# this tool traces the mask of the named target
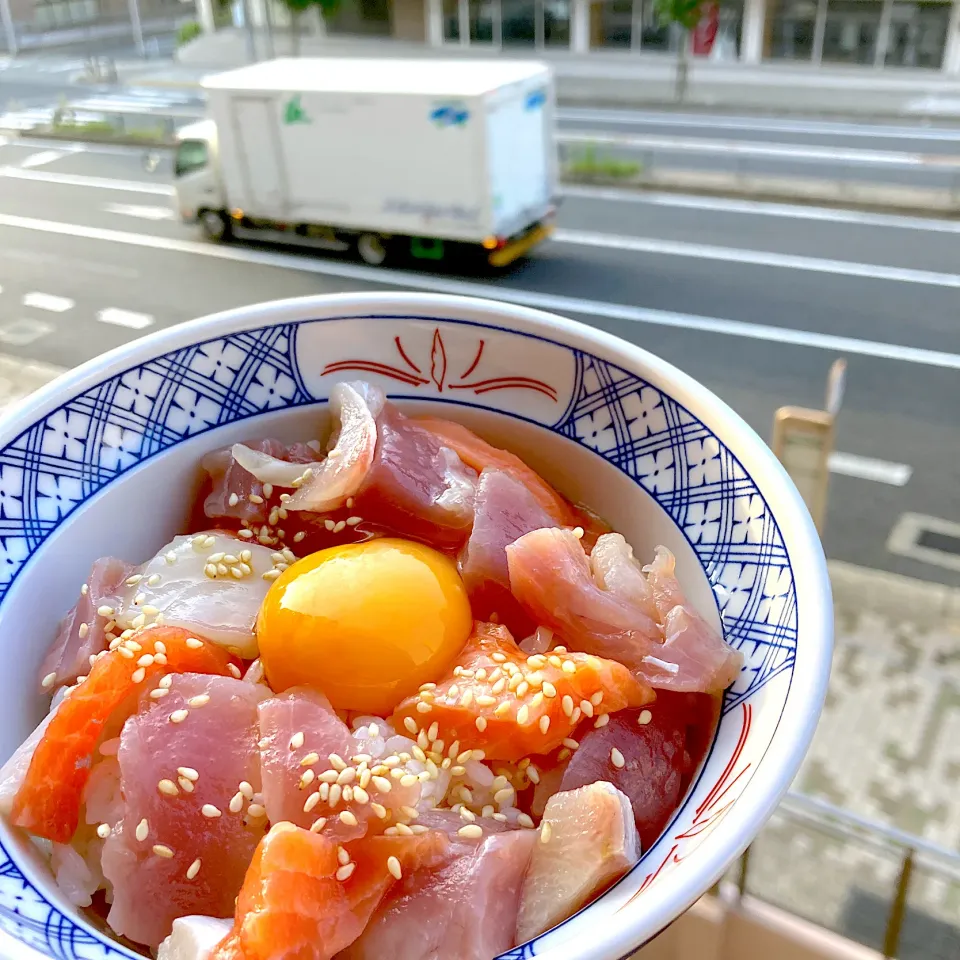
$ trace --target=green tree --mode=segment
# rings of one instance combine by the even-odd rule
[[[322,25],[327,18],[333,16],[339,8],[340,0],[281,0],[291,15],[291,27],[292,49],[293,55],[298,56],[300,52],[301,20],[302,15],[315,7]]]
[[[675,84],[675,98],[680,103],[685,99],[688,80],[690,35],[700,21],[705,0],[654,0],[654,9],[660,24],[669,27],[675,25],[680,28],[680,39],[677,60],[677,68]]]

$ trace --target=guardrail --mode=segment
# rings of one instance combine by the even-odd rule
[[[879,951],[885,957],[900,960],[955,960],[960,954],[960,855],[926,840],[864,818],[812,797],[792,794],[785,799],[771,821],[723,882],[734,885],[741,895],[748,894]]]

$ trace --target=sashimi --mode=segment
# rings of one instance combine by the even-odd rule
[[[125,807],[123,822],[107,839],[103,855],[103,872],[114,888],[114,900],[107,918],[112,929],[136,942],[155,947],[170,934],[175,918],[190,915],[229,916],[244,874],[267,824],[260,793],[257,708],[263,689],[234,678],[187,674],[173,677],[162,699],[147,700],[123,728],[118,756]]]
[[[421,870],[405,876],[390,892],[358,940],[340,955],[341,960],[448,960],[490,960],[514,946],[520,890],[538,836],[532,831],[513,831],[486,837],[471,848],[461,842],[461,854],[440,870]]]
[[[511,594],[506,552],[506,547],[525,534],[553,523],[553,518],[548,514],[526,486],[509,473],[488,468],[481,474],[477,487],[474,519],[469,539],[459,557],[459,568],[468,591],[475,617],[486,619],[492,614],[518,632],[528,632],[537,624],[531,624]]]
[[[230,649],[247,660],[257,656],[255,627],[257,615],[272,582],[297,557],[289,550],[279,553],[258,543],[247,543],[219,531],[206,531],[189,536],[177,536],[126,580],[118,595],[116,607],[111,607],[109,617],[116,625],[116,634],[156,622],[198,631],[207,639]]]
[[[134,566],[116,558],[106,557],[95,561],[76,604],[67,614],[61,622],[56,639],[48,651],[40,670],[40,688],[46,693],[64,684],[73,683],[80,675],[86,675],[90,667],[90,659],[107,647],[106,630],[110,620],[97,614],[97,610],[104,606],[114,606],[117,598],[124,589],[124,581],[136,572]]]
[[[720,692],[737,677],[743,659],[687,605],[676,605],[684,599],[673,577],[673,556],[661,547],[659,566],[645,581],[629,546],[619,534],[602,535],[593,549],[598,555],[594,565],[574,531],[542,528],[524,535],[506,548],[511,591],[530,616],[553,629],[570,647],[617,660],[653,687],[689,692]]]
[[[214,952],[213,960],[277,960],[294,957],[300,960],[329,960],[358,937],[387,890],[396,882],[390,858],[394,858],[396,873],[434,867],[448,855],[449,844],[444,836],[431,832],[420,836],[397,838],[379,837],[354,843],[348,850],[329,839],[285,822],[274,825],[257,849],[238,896],[233,930]]]
[[[225,675],[239,671],[235,660],[222,648],[191,635],[189,631],[173,627],[154,627],[138,633],[98,659],[86,677],[61,704],[33,752],[27,775],[15,798],[10,819],[16,825],[55,842],[68,843],[78,824],[83,790],[90,775],[94,754],[101,740],[118,734],[125,720],[135,711],[140,698],[166,673],[192,672]]]
[[[524,942],[554,927],[598,896],[632,867],[639,857],[640,848],[629,799],[610,783],[598,782],[578,789],[555,794],[547,804],[541,824],[539,841],[535,846],[521,894],[517,928],[517,941]]]
[[[457,741],[464,747],[482,749],[488,758],[517,761],[530,754],[545,754],[560,746],[565,738],[569,738],[582,718],[649,703],[654,693],[619,663],[586,654],[570,654],[563,650],[528,656],[519,649],[508,629],[500,624],[478,622],[450,675],[435,684],[426,684],[419,694],[402,702],[393,715],[394,725],[412,732],[436,727],[436,735],[446,743]]]
[[[156,960],[208,960],[218,945],[232,929],[232,921],[203,916],[186,916],[174,921],[171,934],[161,943]]]
[[[694,773],[703,760],[718,716],[719,699],[705,694],[681,694],[663,690],[656,702],[643,710],[626,710],[614,715],[602,729],[593,729],[584,734],[563,775],[559,789],[566,791],[598,781],[610,781],[630,799],[642,847],[645,851],[655,842],[683,797]]]

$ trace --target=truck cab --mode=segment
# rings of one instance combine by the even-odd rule
[[[205,235],[211,240],[224,240],[230,230],[230,220],[226,210],[226,197],[219,169],[216,125],[211,119],[184,126],[178,131],[174,163],[174,180],[177,209],[184,222],[199,223]]]

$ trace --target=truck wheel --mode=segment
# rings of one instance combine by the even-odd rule
[[[376,266],[382,265],[387,258],[388,251],[384,239],[378,235],[370,233],[364,233],[357,239],[357,252],[363,262],[369,265]]]
[[[231,234],[231,227],[229,221],[222,213],[212,210],[204,210],[199,217],[200,225],[204,235],[209,240],[215,242],[222,242],[228,240]]]

